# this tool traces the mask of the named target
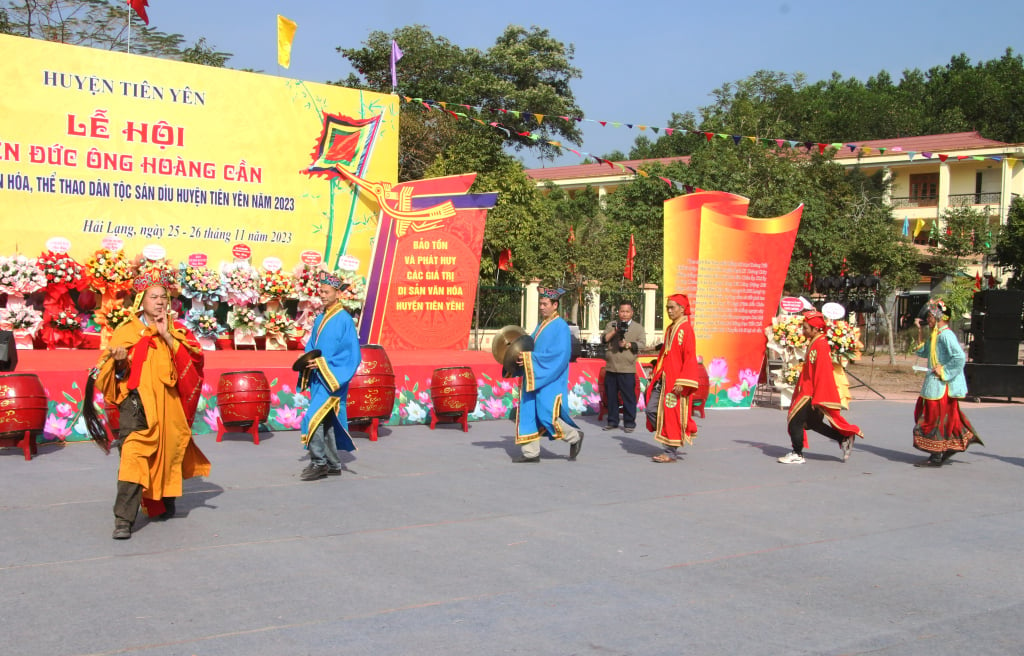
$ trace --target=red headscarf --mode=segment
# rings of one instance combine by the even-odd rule
[[[676,293],[669,296],[667,300],[670,301],[675,301],[683,310],[684,315],[690,315],[690,305],[688,297],[684,294],[680,293]]]
[[[804,321],[812,327],[822,331],[826,329],[825,317],[821,312],[815,311],[808,311],[803,313]]]

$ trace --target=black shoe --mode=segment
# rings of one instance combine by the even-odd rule
[[[619,426],[615,425],[607,425],[601,430],[608,431],[617,430]]]
[[[160,517],[164,519],[168,519],[175,516],[176,512],[176,498],[170,497],[164,497],[163,502],[165,507],[165,511]]]
[[[321,479],[327,477],[329,468],[326,464],[322,465],[314,465],[303,470],[300,476],[300,480],[305,481],[312,481]]]
[[[948,450],[943,453],[941,457],[941,461],[944,465],[948,460],[959,452],[952,450]]]
[[[329,466],[327,473],[328,476],[341,476],[342,472],[342,468],[330,468]]]
[[[540,456],[529,457],[521,456],[516,458],[511,462],[516,463],[540,463]]]
[[[115,528],[112,534],[112,539],[131,539],[131,522],[121,519],[115,519]]]
[[[937,460],[932,458],[931,458],[914,463],[914,467],[931,468],[937,468],[943,466],[943,461],[940,459]]]
[[[584,437],[583,433],[581,431],[578,441],[570,445],[569,460],[575,460],[581,450]]]

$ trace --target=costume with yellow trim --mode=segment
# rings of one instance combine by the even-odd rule
[[[658,403],[657,424],[652,426],[649,416],[648,427],[654,434],[655,440],[670,447],[678,447],[691,443],[697,432],[697,426],[692,417],[692,395],[698,387],[698,367],[693,324],[688,315],[690,307],[686,301],[683,315],[666,328],[661,354],[652,373],[646,393],[646,399],[649,404],[655,385],[661,381],[661,393]],[[673,388],[678,385],[683,387],[683,394],[679,396],[673,393]]]
[[[824,334],[820,334],[808,344],[805,359],[795,388],[791,406],[786,421],[792,421],[795,416],[805,405],[809,404],[826,418],[831,426],[845,437],[857,436],[864,437],[859,427],[848,422],[841,414],[842,405],[834,374],[831,355],[828,340]],[[806,430],[803,430],[804,448],[808,445]],[[807,319],[808,313],[804,319],[815,326],[816,319]],[[822,317],[820,330],[824,329],[824,322]]]
[[[916,352],[918,356],[928,358],[929,370],[925,377],[914,411],[915,425],[913,431],[914,448],[934,454],[949,454],[966,451],[972,442],[984,445],[972,425],[960,408],[959,401],[967,395],[967,387],[964,371],[966,356],[955,335],[948,327],[937,325],[924,343]],[[941,301],[933,301],[927,310],[938,319],[949,320],[949,311]]]
[[[571,339],[569,325],[555,313],[538,325],[532,335],[534,342],[534,351],[522,353],[524,372],[520,393],[515,444],[523,444],[539,440],[542,434],[546,434],[551,440],[562,439],[565,435],[558,419],[575,428],[579,428],[572,420],[567,408],[569,366],[571,351]]]
[[[135,384],[144,408],[148,428],[128,434],[122,445],[118,480],[143,486],[142,503],[149,517],[160,516],[164,511],[162,498],[182,496],[182,479],[209,475],[211,464],[193,440],[191,428],[201,394],[203,375],[204,353],[196,338],[181,321],[176,321],[167,328],[175,343],[171,348],[153,326],[147,326],[141,317],[136,317],[114,330],[108,348],[124,347],[128,351],[129,375],[118,378],[114,359],[103,357],[96,381],[96,388],[108,403],[121,404]]]
[[[316,364],[315,370],[309,369],[300,372],[298,386],[300,390],[310,389],[310,403],[301,425],[302,443],[307,446],[313,434],[322,423],[329,418],[332,422],[337,448],[349,451],[356,450],[348,430],[346,398],[349,384],[361,362],[360,346],[353,320],[340,303],[335,303],[331,308],[317,316],[313,323],[310,339],[306,346],[306,351],[321,350],[321,356],[312,361]]]

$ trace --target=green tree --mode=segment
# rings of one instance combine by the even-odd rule
[[[129,20],[134,11],[124,2],[112,0],[5,0],[1,8],[9,22],[9,33],[53,42],[70,44],[115,51],[127,51],[129,42]],[[130,31],[130,44],[132,53],[171,59],[190,61],[215,66],[223,66],[232,54],[213,51],[202,38],[189,48],[184,48],[185,38],[180,34],[163,32],[133,19]]]
[[[0,8],[0,34],[13,34],[13,28],[10,22],[8,13],[5,8]]]
[[[986,212],[970,207],[957,207],[944,210],[940,218],[940,227],[936,246],[930,248],[934,264],[934,270],[945,275],[943,296],[953,315],[958,316],[970,310],[975,283],[974,277],[966,274],[966,267],[990,249],[985,245],[990,228],[989,220]]]
[[[1012,274],[1006,285],[1010,288],[1024,289],[1024,198],[1018,197],[1013,200],[1007,215],[1007,220],[996,247],[996,260],[1000,265],[1011,268]]]
[[[404,54],[399,65],[399,92],[406,97],[446,103],[444,110],[426,110],[422,103],[403,103],[401,110],[399,180],[420,179],[433,160],[459,139],[468,138],[479,147],[495,151],[507,146],[514,150],[531,149],[542,157],[553,156],[558,150],[547,141],[580,143],[581,133],[576,122],[560,120],[559,116],[583,117],[571,90],[571,81],[581,76],[580,70],[571,65],[575,49],[552,37],[548,30],[537,27],[508,26],[487,51],[459,47],[443,37],[433,35],[424,25],[413,25],[387,32],[373,31],[360,48],[337,48],[357,71],[338,83],[347,87],[391,92],[390,56],[392,39],[400,45]],[[491,113],[480,116],[455,102],[488,109]],[[495,121],[506,127],[507,134],[486,124]],[[463,119],[447,114],[447,110],[467,115]],[[533,133],[538,139],[518,135],[523,132]]]

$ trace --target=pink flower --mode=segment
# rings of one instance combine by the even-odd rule
[[[44,434],[53,436],[56,439],[64,441],[71,433],[71,428],[66,421],[61,420],[48,414],[44,428]]]
[[[743,387],[745,391],[756,387],[759,379],[759,373],[751,369],[742,369],[739,373],[739,384]]]
[[[485,386],[485,382],[484,379],[480,378],[477,379],[477,385],[479,389],[479,387],[483,387]]]
[[[294,407],[284,406],[275,410],[274,416],[276,421],[285,427],[294,430],[298,430],[301,426],[303,416]]]
[[[62,403],[58,403],[56,406],[56,412],[58,417],[63,418],[68,418],[74,414],[74,408],[70,404]]]
[[[419,392],[417,396],[420,402],[429,406],[431,401],[430,393],[423,391],[425,392]]]
[[[745,396],[744,391],[740,385],[737,385],[730,388],[727,393],[729,399],[734,402],[737,403],[741,402]]]
[[[728,376],[728,364],[726,359],[720,357],[713,359],[708,368],[709,377],[711,385],[719,386],[729,382]]]
[[[280,393],[288,394],[292,391],[290,386],[285,384],[284,384],[282,385],[281,386]]]
[[[601,399],[599,394],[593,394],[584,396],[584,400],[587,405],[592,408],[598,409],[600,407],[600,403]]]
[[[220,416],[219,408],[206,409],[203,419],[212,431],[218,431],[218,420]]]
[[[484,400],[483,404],[483,408],[492,418],[500,418],[505,416],[507,412],[503,403],[499,400],[501,399],[492,398]]]
[[[204,396],[211,396],[214,392],[214,388],[210,385],[208,383],[204,382],[201,389],[201,394]]]

